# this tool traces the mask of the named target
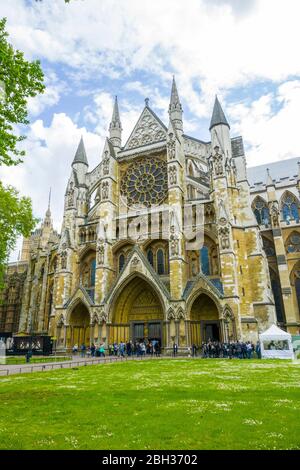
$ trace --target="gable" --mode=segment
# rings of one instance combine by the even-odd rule
[[[162,141],[162,140],[166,139],[166,133],[167,129],[164,125],[156,115],[149,107],[145,107],[128,140],[123,150],[126,150]]]

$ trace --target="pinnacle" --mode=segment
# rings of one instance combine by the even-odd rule
[[[216,94],[215,101],[209,130],[210,130],[210,132],[213,127],[221,124],[226,125],[230,128],[230,127],[224,113],[220,103],[217,96]]]

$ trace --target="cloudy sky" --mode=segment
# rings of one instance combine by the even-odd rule
[[[150,106],[166,124],[172,75],[175,74],[184,112],[184,129],[187,134],[206,140],[210,138],[208,130],[215,93],[219,95],[231,126],[232,135],[243,135],[249,166],[300,156],[299,121],[300,109],[299,0],[72,0],[67,6],[63,0],[14,0],[6,1],[0,0],[0,17],[7,17],[7,27],[12,45],[24,51],[27,59],[40,59],[45,74],[47,88],[45,94],[29,101],[30,125],[26,131],[27,139],[23,144],[27,152],[25,163],[15,168],[0,169],[0,177],[32,198],[35,215],[42,218],[47,207],[49,187],[52,188],[52,212],[55,226],[59,231],[62,219],[63,198],[72,160],[81,135],[84,139],[91,169],[99,162],[111,115],[114,95],[118,95],[125,142],[143,107],[145,98],[150,97]]]

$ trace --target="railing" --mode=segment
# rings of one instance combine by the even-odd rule
[[[0,376],[5,376],[25,373],[40,372],[52,370],[56,370],[69,368],[69,369],[77,367],[84,366],[99,364],[128,361],[129,360],[141,360],[160,359],[160,356],[144,356],[126,356],[122,357],[109,356],[96,359],[85,359],[79,360],[65,361],[61,363],[53,363],[30,365],[24,365],[21,367],[14,367],[13,365],[9,368],[5,369],[0,367]]]

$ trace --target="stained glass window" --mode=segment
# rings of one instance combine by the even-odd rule
[[[125,262],[125,258],[124,254],[121,254],[119,257],[119,272],[121,272],[124,266]]]
[[[260,225],[264,224],[265,225],[269,225],[270,223],[270,215],[269,210],[267,204],[262,198],[258,197],[254,200],[254,201],[252,205],[253,210],[258,224]]]
[[[166,198],[168,186],[167,175],[167,166],[166,162],[156,157],[149,158],[137,161],[131,164],[127,170],[121,181],[121,194],[126,200],[128,206],[144,206],[149,207],[160,203]]]
[[[288,224],[290,220],[295,220],[299,223],[299,203],[297,199],[293,194],[289,193],[286,193],[282,200],[282,216],[284,220],[285,220]]]
[[[264,237],[263,238],[263,247],[267,256],[275,256],[275,247],[273,243],[273,242],[268,239]]]
[[[157,252],[157,270],[158,274],[163,275],[165,271],[164,266],[164,255],[163,250],[159,249]]]
[[[287,241],[287,252],[289,253],[300,252],[300,234],[295,232],[291,234]]]
[[[202,273],[206,275],[210,275],[210,271],[209,254],[208,248],[207,246],[203,246],[200,251],[201,261],[201,269]]]
[[[147,258],[152,267],[153,267],[154,264],[153,259],[153,252],[150,248],[147,253]]]
[[[91,285],[92,287],[95,286],[95,281],[96,265],[96,259],[93,259],[91,262]]]

